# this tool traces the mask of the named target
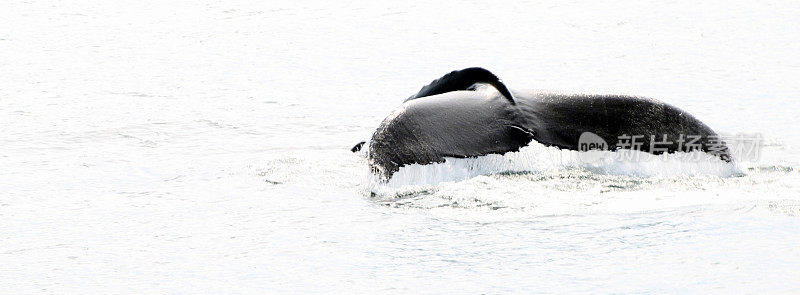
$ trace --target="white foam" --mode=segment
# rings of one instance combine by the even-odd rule
[[[676,177],[706,175],[722,177],[741,175],[741,170],[734,162],[728,163],[720,160],[714,156],[700,152],[653,155],[642,152],[626,150],[619,151],[581,152],[557,149],[534,142],[518,151],[500,155],[489,155],[476,158],[461,159],[457,158],[446,158],[445,162],[425,165],[414,164],[401,167],[388,182],[381,184],[382,186],[395,187],[411,185],[427,185],[465,180],[481,175],[488,175],[502,173],[537,172],[558,170],[585,169],[599,174],[647,177]]]

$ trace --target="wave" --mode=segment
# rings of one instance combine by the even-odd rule
[[[578,152],[550,147],[534,142],[516,152],[511,152],[504,155],[487,155],[482,157],[461,159],[457,158],[446,158],[445,162],[424,165],[414,164],[401,167],[389,181],[382,182],[375,176],[370,181],[372,189],[380,186],[395,188],[411,185],[433,185],[445,182],[457,182],[483,175],[551,172],[555,171],[584,170],[603,175],[614,175],[644,177],[669,177],[702,176],[732,177],[743,175],[742,169],[734,162],[724,162],[714,156],[701,152],[664,154],[656,155],[632,150]]]

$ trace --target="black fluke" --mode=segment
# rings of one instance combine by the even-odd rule
[[[467,158],[493,154],[503,154],[516,151],[534,141],[546,146],[584,152],[582,140],[590,140],[594,143],[602,143],[603,150],[633,149],[653,154],[700,151],[713,155],[726,162],[732,161],[729,149],[713,130],[691,115],[671,105],[652,99],[634,96],[549,93],[530,91],[517,92],[515,97],[497,77],[486,69],[475,67],[449,73],[434,81],[404,101],[403,106],[381,122],[369,142],[367,155],[373,171],[387,180],[404,165],[442,163],[447,158]],[[493,85],[500,92],[461,91],[468,90],[477,82]],[[697,140],[691,145],[682,141],[694,135]],[[360,150],[365,143],[361,142],[352,148],[353,153]],[[623,140],[626,136],[632,140],[627,145]],[[637,146],[632,141],[636,137],[640,139]]]
[[[490,85],[497,89],[512,105],[515,104],[514,98],[508,88],[503,84],[499,78],[489,71],[483,68],[477,67],[473,67],[457,71],[453,71],[433,81],[428,85],[422,87],[418,93],[406,99],[405,102],[413,99],[440,94],[453,91],[468,90],[476,83],[485,83]]]

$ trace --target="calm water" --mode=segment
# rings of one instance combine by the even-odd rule
[[[400,2],[379,5],[367,2],[175,2],[141,1],[116,3],[69,1],[54,3],[7,1],[0,4],[0,287],[7,293],[250,293],[277,292],[441,293],[688,292],[800,293],[800,83],[798,1],[735,5],[639,1],[608,6],[558,1],[479,4]],[[387,186],[371,180],[364,157],[348,152],[352,145],[369,137],[378,123],[406,97],[445,72],[470,66],[490,68],[513,89],[554,89],[579,92],[636,94],[658,98],[687,110],[721,133],[762,134],[765,140],[760,159],[730,165],[693,163],[668,158],[637,164],[610,161],[581,166],[564,158],[575,155],[533,145],[518,154],[409,168]]]

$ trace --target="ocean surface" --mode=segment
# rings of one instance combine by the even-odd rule
[[[568,1],[437,2],[289,1],[10,1],[0,2],[0,290],[6,294],[291,293],[800,293],[800,1],[730,2],[631,1],[608,4]],[[619,161],[608,155],[592,164],[574,160],[579,154],[532,144],[518,153],[407,167],[388,183],[375,181],[362,154],[348,151],[357,142],[368,139],[381,120],[421,87],[446,72],[472,66],[487,67],[511,88],[641,95],[658,99],[686,110],[720,133],[762,138],[757,154],[728,164],[663,156],[644,162]]]

